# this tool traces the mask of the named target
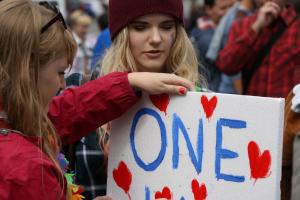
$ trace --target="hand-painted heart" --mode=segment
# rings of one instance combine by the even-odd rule
[[[132,179],[132,175],[126,164],[122,161],[119,164],[118,168],[113,170],[113,177],[117,185],[125,191],[125,193],[129,193],[127,192],[129,191]]]
[[[168,187],[164,187],[161,193],[160,191],[159,191],[155,193],[155,200],[164,198],[165,199],[170,200],[172,199],[172,195],[170,189]]]
[[[251,178],[257,179],[261,178],[265,178],[269,176],[270,175],[271,157],[270,152],[269,150],[265,150],[261,155],[260,149],[256,142],[252,141],[248,143],[248,154],[251,172]]]
[[[201,98],[201,103],[203,107],[207,119],[211,119],[210,118],[212,115],[216,107],[217,103],[217,98],[218,97],[214,96],[209,100],[208,99],[204,94]]]
[[[194,195],[194,200],[205,200],[207,196],[207,192],[206,185],[204,183],[199,186],[199,183],[195,178],[192,182],[192,191]]]
[[[161,111],[165,113],[166,116],[166,112],[169,102],[170,102],[170,98],[168,94],[161,94],[159,95],[149,95],[149,97],[154,106],[158,108]]]

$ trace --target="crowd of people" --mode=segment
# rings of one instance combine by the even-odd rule
[[[299,172],[300,164],[292,147],[300,129],[300,73],[300,19],[297,13],[298,4],[292,4],[284,0],[204,0],[203,5],[199,6],[193,1],[190,8],[194,13],[187,19],[183,0],[109,0],[102,4],[103,14],[96,16],[82,7],[72,9],[65,20],[62,14],[53,4],[46,2],[34,2],[30,0],[0,0],[0,159],[2,163],[0,169],[0,199],[14,200],[25,196],[29,199],[64,200],[83,196],[87,199],[111,199],[106,194],[106,172],[109,149],[110,121],[118,117],[138,101],[144,91],[151,94],[167,93],[181,95],[185,95],[187,91],[205,91],[231,94],[286,98],[281,191],[282,200],[295,199],[300,196],[300,178],[294,174]],[[68,170],[61,166],[60,153],[64,153],[69,161]],[[66,172],[74,172],[74,182],[65,179]],[[97,24],[97,35],[89,33],[93,24]],[[83,187],[83,193],[79,194],[77,185]]]

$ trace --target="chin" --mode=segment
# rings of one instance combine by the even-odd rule
[[[149,72],[162,73],[163,71],[164,70],[160,67],[155,67],[151,66],[153,67],[145,68],[145,72]]]
[[[145,64],[143,68],[142,67],[143,71],[148,72],[162,72],[164,71],[164,67],[163,64],[159,63],[148,62],[146,66]]]

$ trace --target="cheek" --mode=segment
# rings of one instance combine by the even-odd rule
[[[131,51],[133,54],[137,54],[138,52],[142,50],[145,43],[144,41],[143,43],[143,37],[139,34],[130,34],[129,37],[129,46],[131,50]]]
[[[175,32],[171,34],[171,48],[175,43],[176,37],[176,33]]]
[[[56,92],[60,89],[62,81],[60,77],[56,76],[48,76],[50,77],[45,77],[44,81],[43,79],[43,84],[41,88],[43,90],[41,91],[45,96],[52,97],[50,96],[55,96]]]
[[[135,42],[134,38],[135,34],[129,31],[129,38],[128,36],[129,40],[129,46],[131,49],[135,46]]]
[[[174,31],[172,32],[167,34],[165,37],[167,41],[168,48],[170,48],[170,49],[174,46],[176,39],[176,31]]]

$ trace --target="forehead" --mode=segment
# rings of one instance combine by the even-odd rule
[[[64,57],[57,58],[50,61],[42,67],[42,70],[58,70],[63,69],[68,67],[67,57],[64,56]]]
[[[175,19],[170,15],[165,14],[161,13],[151,13],[153,14],[148,14],[137,18],[132,21],[136,21],[151,22],[158,21],[170,21]]]

